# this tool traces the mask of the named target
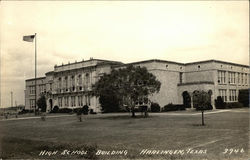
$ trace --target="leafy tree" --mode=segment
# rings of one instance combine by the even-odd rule
[[[249,107],[249,102],[250,98],[249,91],[248,89],[243,89],[245,90],[239,90],[239,92],[238,101],[244,105],[245,107]]]
[[[84,115],[88,115],[89,108],[88,105],[84,105],[82,109],[82,111]]]
[[[41,95],[39,99],[37,100],[37,104],[38,108],[42,109],[41,110],[41,112],[46,112],[46,109],[47,107],[45,95]]]
[[[104,74],[97,83],[93,86],[95,95],[100,97],[99,101],[100,101],[102,108],[108,110],[107,107],[113,107],[116,109],[120,109],[119,107],[122,105],[126,105],[130,109],[132,113],[132,117],[135,117],[135,104],[138,100],[138,99],[142,97],[146,97],[154,93],[159,92],[161,84],[156,78],[153,74],[148,72],[147,68],[143,67],[129,65],[129,66],[123,68],[117,69],[112,70],[110,74]],[[115,104],[109,104],[106,102],[113,103]],[[145,110],[145,115],[147,115],[146,112]],[[113,100],[113,102],[109,102]]]
[[[223,100],[221,96],[218,96],[216,100],[215,101],[215,105],[216,109],[225,109],[226,108],[226,104]]]
[[[108,95],[104,95],[100,96],[99,101],[101,105],[102,109],[103,112],[105,113],[116,112],[120,111],[119,102],[118,97],[113,93],[112,93]]]
[[[210,89],[208,92],[204,91],[196,91],[198,90],[194,91],[193,96],[194,96],[193,101],[194,105],[196,108],[196,109],[201,111],[202,113],[202,125],[206,125],[204,123],[204,111],[210,108],[211,108],[211,98],[212,92]]]

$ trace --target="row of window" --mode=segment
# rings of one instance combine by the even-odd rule
[[[58,97],[58,106],[61,107],[67,107],[72,106],[70,107],[81,106],[86,105],[90,106],[91,104],[90,98],[92,97],[88,96],[81,95],[79,96],[72,96]]]
[[[237,93],[235,89],[229,89],[229,92],[227,92],[227,89],[219,89],[219,96],[221,96],[224,102],[231,101],[229,102],[233,102],[238,101],[238,97]]]
[[[35,106],[35,99],[30,99],[30,104],[31,108],[34,108]]]
[[[246,73],[229,72],[228,72],[228,83],[231,84],[237,84],[235,83],[242,85],[247,85],[248,83],[248,74]],[[218,83],[221,84],[227,84],[226,71],[218,71]]]
[[[62,88],[62,87],[66,88],[70,87],[81,86],[83,85],[83,81],[84,81],[84,85],[87,85],[87,87],[90,83],[90,78],[89,74],[85,74],[87,75],[82,78],[82,75],[74,76],[67,77],[69,76],[67,76],[63,78],[61,77],[58,78],[58,83],[57,88]]]
[[[45,85],[38,85],[38,89],[37,87],[39,93],[41,93],[45,91],[46,91],[46,89]],[[31,94],[35,94],[35,86],[29,86],[29,93]]]

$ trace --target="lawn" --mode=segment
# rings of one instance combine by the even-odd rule
[[[0,159],[18,159],[16,158],[26,159],[100,159],[195,159],[211,160],[218,159],[247,159],[248,153],[249,131],[249,111],[246,109],[236,109],[225,112],[205,115],[205,126],[201,126],[201,115],[188,115],[186,111],[185,114],[174,115],[162,113],[154,114],[150,113],[150,118],[144,118],[140,117],[132,118],[127,114],[103,114],[83,116],[84,120],[80,123],[75,116],[47,118],[45,122],[40,119],[27,119],[11,121],[0,121]]]

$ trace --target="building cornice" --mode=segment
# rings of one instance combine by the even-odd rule
[[[193,82],[181,83],[176,84],[179,86],[193,85],[196,85],[199,84],[197,85],[202,84],[209,84],[214,85],[214,82],[210,81],[200,81],[196,82]]]
[[[45,79],[47,78],[45,77],[40,77],[36,78],[26,79],[26,81],[32,81],[36,79],[36,80]]]
[[[249,69],[249,65],[238,64],[236,63],[223,61],[217,60],[215,60],[211,59],[213,60],[209,60],[199,61],[195,62],[185,63],[186,67],[188,65],[198,64],[205,63],[209,63],[213,62],[217,63],[221,63],[225,64],[238,66],[243,67],[248,67]]]

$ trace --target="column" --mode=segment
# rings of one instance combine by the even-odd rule
[[[194,108],[193,103],[193,94],[192,93],[188,93],[190,94],[191,102],[191,109],[193,109]]]

